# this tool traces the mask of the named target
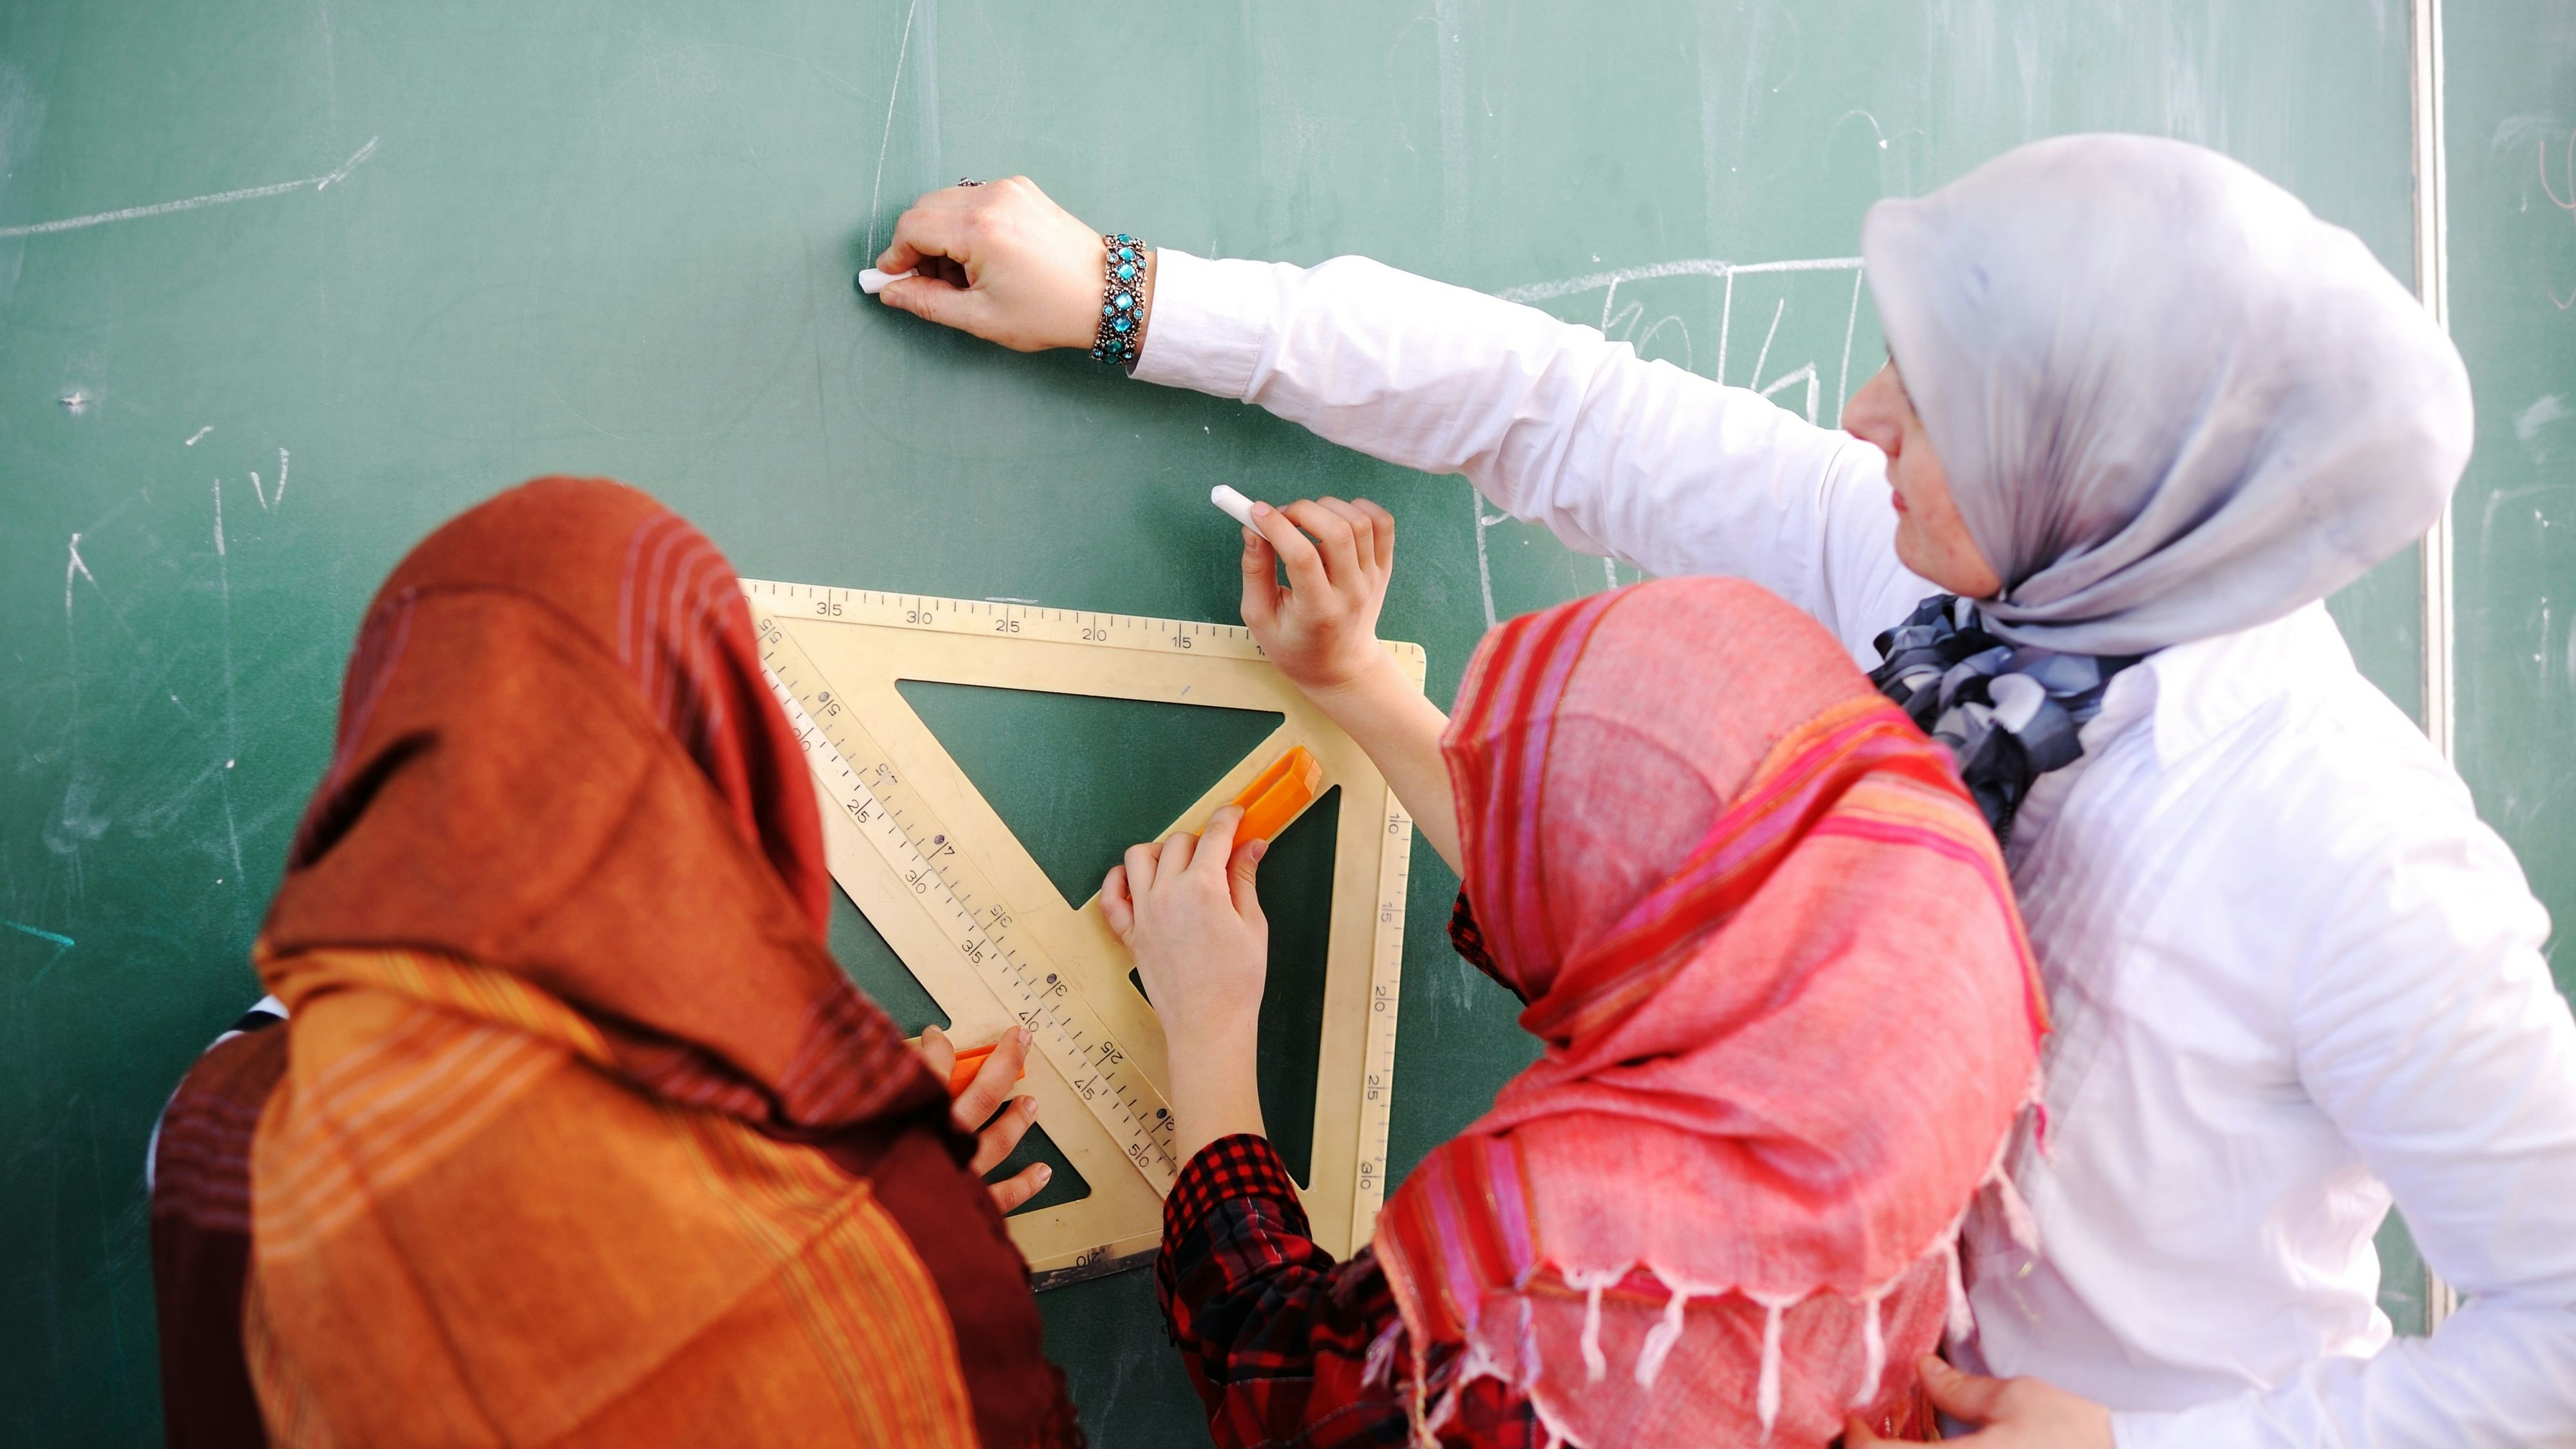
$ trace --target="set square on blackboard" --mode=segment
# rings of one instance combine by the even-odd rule
[[[1287,749],[1304,745],[1344,796],[1336,831],[1307,1208],[1319,1244],[1342,1256],[1367,1243],[1384,1189],[1411,820],[1363,751],[1301,696],[1241,627],[745,579],[766,673],[804,748],[821,798],[827,859],[834,878],[950,1019],[960,1042],[990,1041],[1017,1021],[1035,1036],[1023,1091],[1039,1101],[1039,1124],[1090,1186],[1088,1197],[1014,1214],[1009,1227],[1043,1288],[1147,1257],[1159,1243],[1161,1204],[1182,1164],[1173,1160],[1163,1033],[1094,897],[1077,905],[1066,899],[896,688],[904,680],[1275,712],[1283,723],[1206,789],[1171,827],[1195,829]],[[1426,659],[1416,644],[1387,644],[1418,689]]]

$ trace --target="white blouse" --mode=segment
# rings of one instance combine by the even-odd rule
[[[2034,1375],[2112,1407],[2121,1446],[2576,1445],[2576,1028],[2539,952],[2549,926],[2507,846],[2477,818],[2466,786],[2400,711],[2360,676],[2322,604],[2270,625],[2165,650],[2115,678],[2077,765],[2042,778],[2019,814],[2009,860],[2057,1024],[2046,1051],[2048,1143],[2018,1150],[2012,1175],[2039,1228],[2036,1257],[2012,1245],[1988,1193],[1969,1222],[1978,1340],[1955,1348],[2000,1375]],[[1874,638],[1935,589],[1897,563],[1882,453],[1873,447],[1545,314],[1349,257],[1298,268],[1164,251],[1139,378],[1249,401],[1366,454],[1433,473],[1460,473],[1515,517],[1543,522],[1570,546],[1660,574],[1721,573],[1757,580],[1816,616],[1865,664]],[[2470,1299],[2431,1339],[2391,1339],[2372,1239],[2394,1195],[2429,1262]]]

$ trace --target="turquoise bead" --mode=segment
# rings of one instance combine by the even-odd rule
[[[1131,319],[1122,316],[1112,321],[1112,326],[1115,331],[1123,333],[1129,330],[1132,324]]]
[[[1133,299],[1130,294],[1122,293],[1116,297],[1115,306],[1122,311],[1129,309],[1133,304]]]
[[[1120,265],[1117,271],[1118,278],[1123,281],[1132,280],[1136,274],[1136,267],[1131,263]]]

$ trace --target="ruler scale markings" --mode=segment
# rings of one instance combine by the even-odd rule
[[[831,749],[842,787],[835,801],[860,825],[862,834],[900,878],[914,889],[989,990],[1032,1032],[1037,1044],[1158,1192],[1168,1192],[1179,1171],[1171,1153],[1172,1124],[1164,1104],[1060,971],[1031,943],[1010,945],[1007,912],[977,913],[965,904],[975,892],[961,880],[971,869],[940,832],[926,842],[896,823],[904,814],[886,798],[902,793],[901,776],[847,711],[839,710],[819,683],[819,673],[774,621],[764,620],[760,639],[774,691],[801,741]],[[927,829],[937,824],[925,808],[919,813]],[[816,708],[833,724],[817,721]]]
[[[1407,848],[1382,851],[1362,1081],[1352,1242],[1365,1242],[1383,1199],[1391,1124],[1392,1093],[1409,863]],[[1384,802],[1389,836],[1409,842],[1413,824],[1389,787]]]
[[[836,804],[852,814],[880,858],[928,904],[931,888],[946,900],[929,911],[995,997],[1036,1031],[1039,1045],[1148,1182],[1167,1193],[1176,1175],[1166,1105],[1062,971],[1046,979],[1053,964],[1033,942],[1014,943],[1008,926],[989,923],[973,905],[988,884],[954,848],[935,857],[928,842],[946,837],[927,801],[910,792],[852,711],[839,711],[829,730],[810,715],[804,701],[828,694],[819,671],[775,621],[762,619],[761,639],[774,690]],[[1266,660],[1247,628],[1212,623],[1040,607],[982,605],[927,596],[827,588],[819,596],[843,607],[797,615],[810,624],[856,625],[935,633],[988,634],[1001,626],[971,617],[1024,621],[1008,635],[1021,640],[1160,653],[1183,650],[1219,658]],[[1388,788],[1382,817],[1391,839],[1380,854],[1359,1101],[1351,1246],[1365,1244],[1385,1190],[1412,821]],[[745,579],[745,593],[783,599],[797,594],[797,586]],[[1408,645],[1394,651],[1418,681],[1423,668],[1419,649]],[[852,762],[857,757],[885,764],[892,778],[882,784]],[[1093,1040],[1110,1055],[1093,1061]],[[916,885],[910,871],[928,872]]]

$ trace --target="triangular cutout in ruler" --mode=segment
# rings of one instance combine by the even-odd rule
[[[1086,900],[1127,848],[1168,824],[1239,758],[1259,748],[1284,722],[1277,713],[1012,689],[1008,690],[905,679],[897,690],[1061,893],[1069,900]],[[1045,741],[1045,749],[1031,752],[1030,740]]]
[[[1264,659],[1245,628],[1232,626],[745,580],[770,681],[806,748],[821,800],[831,873],[969,1042],[990,1041],[1017,1020],[1036,1032],[1026,1090],[1056,1146],[1091,1185],[1089,1196],[1008,1220],[1042,1287],[1109,1270],[1149,1255],[1159,1243],[1161,1202],[1181,1164],[1172,1159],[1162,1032],[1094,898],[1072,903],[1055,887],[903,698],[895,682],[911,680],[1277,712],[1282,725],[1210,786],[1169,828],[1195,828],[1284,751],[1304,744],[1324,768],[1323,789],[1340,788],[1306,1209],[1319,1244],[1341,1257],[1367,1242],[1383,1192],[1411,821],[1367,756]],[[1388,644],[1418,688],[1425,669],[1418,645]]]

